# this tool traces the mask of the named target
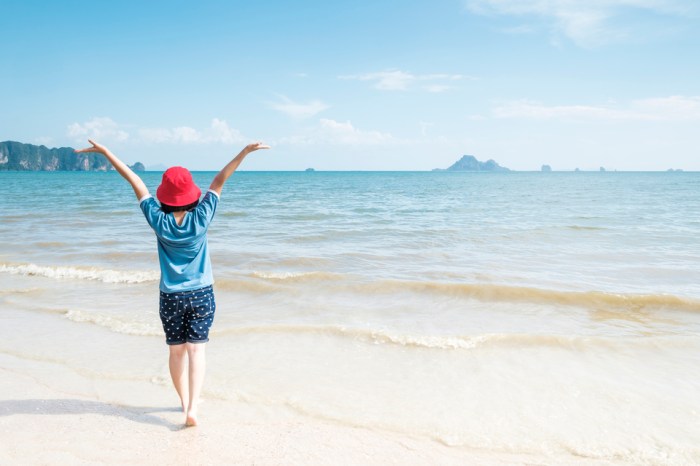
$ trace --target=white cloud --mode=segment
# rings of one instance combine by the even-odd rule
[[[671,16],[682,16],[695,13],[698,6],[683,0],[509,0],[466,0],[467,7],[474,13],[516,16],[528,16],[542,18],[549,24],[549,28],[557,35],[564,35],[580,46],[589,47],[626,38],[630,34],[617,21],[613,27],[613,20],[626,19],[626,13],[636,10]]]
[[[202,133],[195,129],[187,126],[173,128],[171,132],[173,141],[175,142],[188,143],[202,142],[203,138]]]
[[[86,139],[92,139],[100,141],[124,141],[129,138],[129,134],[125,131],[115,122],[111,118],[105,117],[97,117],[81,124],[76,122],[69,125],[67,129],[68,136],[73,138],[78,142],[85,142]]]
[[[636,101],[634,104],[637,111],[653,115],[658,119],[671,120],[700,120],[700,96],[693,96],[689,97],[681,96],[671,96],[660,98],[650,98]]]
[[[612,104],[603,106],[579,105],[559,105],[549,106],[535,101],[523,100],[508,102],[495,107],[492,112],[494,117],[499,118],[552,119],[556,118],[571,119],[620,120],[674,121],[700,120],[700,96],[671,96],[670,97],[654,98],[635,100],[624,106]]]
[[[468,76],[457,74],[433,74],[417,75],[398,70],[388,70],[380,72],[369,73],[358,75],[347,75],[338,77],[342,79],[374,82],[373,87],[380,90],[399,91],[406,91],[415,87],[431,92],[441,92],[451,88],[447,83],[465,79],[475,79]]]
[[[239,130],[230,127],[225,120],[214,118],[212,120],[210,129],[208,133],[211,142],[218,142],[226,144],[233,144],[242,142],[246,140]]]
[[[229,127],[226,121],[215,118],[213,118],[210,127],[203,130],[198,130],[188,126],[183,126],[171,128],[143,128],[138,131],[141,141],[155,143],[193,144],[194,143],[215,143],[232,144],[245,141],[239,130]]]
[[[320,145],[324,144],[337,145],[371,145],[394,144],[402,142],[390,134],[372,130],[362,130],[357,128],[349,121],[341,122],[331,119],[322,119],[319,120],[318,125],[308,129],[303,134],[282,138],[279,142],[283,144],[302,145]]]
[[[355,128],[350,121],[340,122],[330,119],[320,119],[319,123],[323,131],[334,141],[343,144],[374,144],[390,142],[393,138],[390,134],[377,131],[366,131]]]
[[[306,103],[301,103],[295,102],[285,96],[281,95],[279,97],[280,101],[267,103],[272,108],[286,114],[294,118],[307,118],[315,115],[331,107],[318,100],[316,100]]]
[[[621,119],[625,117],[626,112],[607,107],[600,107],[581,105],[570,105],[548,106],[535,101],[522,100],[505,103],[494,108],[492,114],[497,118],[522,118],[537,119],[570,118]]]

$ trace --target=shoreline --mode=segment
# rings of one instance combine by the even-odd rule
[[[9,447],[0,448],[0,464],[150,464],[156,463],[179,464],[343,464],[612,465],[645,464],[665,456],[673,464],[692,464],[692,414],[685,415],[691,393],[634,389],[622,391],[616,387],[653,379],[654,375],[614,376],[616,367],[629,367],[630,360],[645,361],[643,367],[673,368],[667,363],[673,354],[659,353],[656,344],[630,347],[627,339],[611,351],[607,345],[581,348],[584,336],[575,344],[552,345],[550,338],[533,346],[482,347],[457,349],[378,344],[351,336],[309,332],[245,333],[217,337],[212,343],[203,404],[200,411],[201,426],[187,429],[167,372],[167,352],[161,337],[126,334],[91,322],[66,318],[83,286],[66,287],[51,296],[69,307],[31,309],[35,296],[12,300],[31,277],[16,277],[18,287],[0,299],[5,306],[0,316],[4,328],[10,329],[0,348],[0,433]],[[662,408],[672,422],[600,439],[600,425],[613,430]],[[681,435],[677,443],[663,449],[636,439],[644,435]],[[680,324],[661,314],[659,323],[648,316],[620,322],[654,328]],[[469,437],[472,443],[458,443],[448,426],[450,419],[463,422],[455,434]],[[540,373],[545,367],[564,367],[563,380]],[[615,407],[605,411],[599,400],[620,399]],[[690,335],[688,356],[692,360],[694,341]],[[124,294],[118,301],[121,307],[131,302]],[[530,435],[537,430],[561,435]],[[460,377],[468,377],[472,384],[459,384]],[[629,455],[620,456],[618,452],[627,446]],[[223,304],[223,309],[235,309],[234,303]],[[423,385],[422,380],[435,380],[435,385]],[[686,376],[687,390],[695,380]],[[143,301],[138,292],[131,300]]]
[[[181,430],[184,418],[171,383],[158,311],[156,242],[123,181],[109,175],[7,175],[0,191],[11,201],[0,216],[0,230],[7,239],[0,246],[0,320],[5,331],[0,346],[0,433],[5,433],[0,464],[188,463],[195,464],[653,464],[700,465],[700,266],[700,246],[690,233],[698,231],[695,175],[529,175],[494,176],[393,174],[281,175],[270,172],[263,176],[243,174],[220,207],[210,240],[216,283],[217,316],[208,350],[200,428]],[[194,178],[208,184],[210,176],[194,173]],[[144,181],[155,186],[156,176],[146,174]]]

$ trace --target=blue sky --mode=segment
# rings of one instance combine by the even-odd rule
[[[242,168],[252,170],[425,170],[448,166],[465,153],[518,170],[538,170],[543,163],[558,169],[664,170],[668,168],[700,169],[700,3],[693,0],[507,0],[327,2],[313,1],[50,2],[2,0],[3,25],[0,29],[0,138],[56,146],[82,147],[87,137],[95,137],[129,163],[184,165],[194,169],[220,169],[247,141],[262,140],[272,145],[274,150],[253,154]]]

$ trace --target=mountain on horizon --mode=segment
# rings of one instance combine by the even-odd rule
[[[76,154],[73,147],[49,148],[43,145],[28,144],[14,141],[2,141],[0,145],[0,171],[6,170],[21,171],[110,171],[114,169],[107,159],[100,154],[92,153]],[[144,166],[139,161],[129,167],[135,171],[144,171]]]
[[[511,170],[501,166],[491,158],[485,162],[478,161],[473,155],[463,155],[458,161],[446,169],[435,169],[432,171],[459,171],[480,172],[484,171],[489,172],[507,172]]]

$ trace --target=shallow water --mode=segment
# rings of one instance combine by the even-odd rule
[[[694,173],[288,173],[240,172],[228,182],[209,236],[218,306],[209,353],[207,396],[291,407],[304,414],[371,428],[382,428],[430,437],[451,445],[499,452],[540,454],[551,458],[586,457],[620,462],[682,464],[700,462],[700,274],[700,174]],[[158,274],[155,241],[127,184],[115,173],[4,173],[0,173],[0,307],[5,328],[17,328],[0,343],[0,351],[30,359],[49,360],[91,376],[169,384],[164,355],[141,354],[163,335],[157,313]],[[146,173],[143,178],[154,193],[161,174]],[[195,181],[206,188],[214,173],[195,173]]]

